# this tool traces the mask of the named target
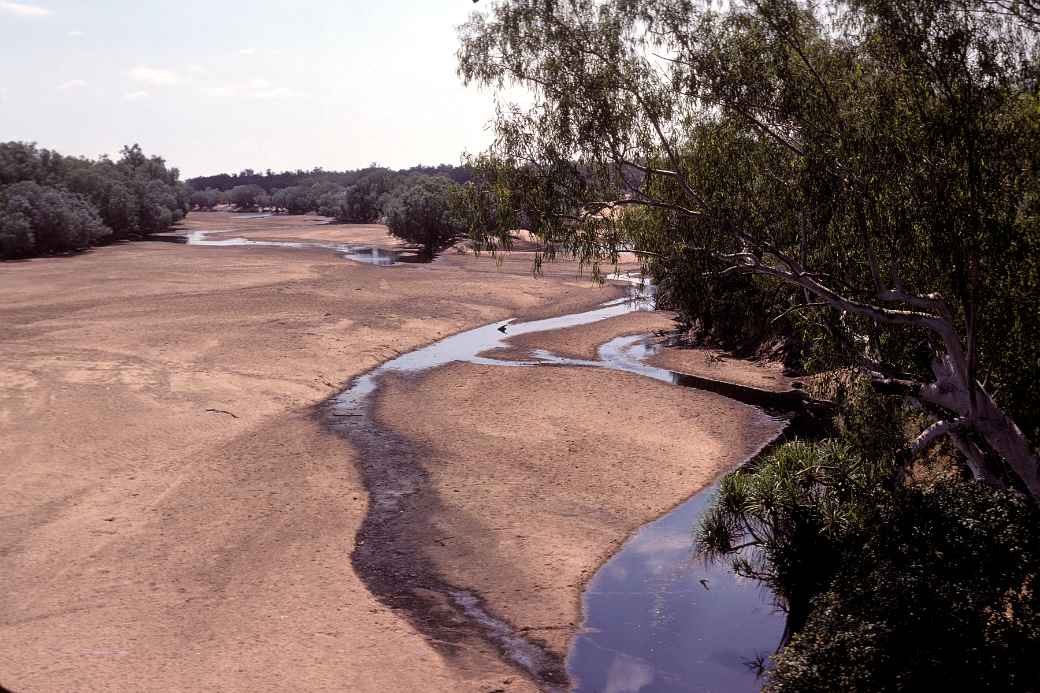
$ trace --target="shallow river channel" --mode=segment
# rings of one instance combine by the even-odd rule
[[[419,464],[375,469],[363,463],[372,495],[373,536],[366,536],[355,555],[355,566],[377,594],[399,608],[424,608],[401,597],[401,590],[410,580],[414,589],[439,589],[453,601],[457,610],[510,659],[552,690],[601,691],[614,693],[664,691],[756,691],[760,685],[753,662],[774,652],[782,635],[785,619],[773,606],[770,594],[757,584],[736,578],[726,565],[707,565],[693,554],[692,530],[711,499],[714,485],[698,493],[662,517],[640,529],[593,577],[584,596],[584,629],[574,640],[565,662],[555,662],[535,644],[488,611],[478,596],[416,572],[403,575],[378,555],[394,544],[393,552],[410,552],[385,528],[406,511],[407,498],[423,481]],[[373,422],[369,408],[383,376],[391,372],[413,374],[455,362],[516,368],[567,366],[611,369],[646,376],[681,386],[706,387],[706,382],[645,364],[651,349],[646,336],[620,337],[601,346],[597,360],[576,360],[537,350],[522,361],[494,359],[494,349],[506,348],[510,337],[584,325],[635,311],[653,309],[653,295],[645,287],[633,285],[630,297],[613,300],[594,310],[524,323],[505,320],[457,334],[386,362],[358,378],[330,404],[332,424],[365,453],[403,444]],[[744,392],[724,393],[752,403],[761,394],[746,388]],[[394,585],[386,585],[386,575],[393,575]]]
[[[538,350],[522,360],[496,359],[493,350],[509,348],[509,337],[586,325],[635,311],[655,309],[653,291],[632,276],[612,277],[630,286],[629,296],[608,302],[593,310],[530,322],[500,321],[456,334],[386,362],[351,381],[350,386],[328,402],[324,412],[327,424],[358,448],[370,503],[352,558],[358,574],[374,594],[390,606],[409,614],[414,625],[433,641],[451,643],[463,630],[486,640],[548,690],[573,690],[583,693],[727,692],[758,691],[760,683],[754,663],[775,651],[784,630],[784,616],[774,608],[770,594],[758,584],[737,578],[726,565],[708,565],[695,556],[692,532],[717,488],[712,484],[637,532],[592,577],[583,596],[584,624],[563,661],[491,613],[479,595],[445,582],[424,560],[422,549],[407,536],[410,501],[428,485],[421,457],[405,439],[379,425],[370,411],[384,374],[415,374],[455,362],[516,368],[569,366],[610,369],[649,377],[678,386],[704,389],[760,407],[760,417],[776,416],[792,408],[795,393],[770,393],[677,373],[646,364],[654,348],[646,335],[615,338],[601,346],[596,360],[577,360]],[[230,238],[212,239],[199,231],[161,239],[201,246],[250,246],[332,250],[348,260],[387,266],[403,259],[398,252],[368,246]],[[419,594],[438,594],[443,601],[424,599]],[[452,613],[444,614],[444,601],[452,606]]]

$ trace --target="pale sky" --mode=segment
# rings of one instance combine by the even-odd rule
[[[61,153],[92,156],[115,153],[123,144],[140,143],[147,153],[162,155],[186,177],[253,169],[355,169],[376,162],[396,168],[418,164],[457,163],[463,150],[479,151],[492,141],[487,125],[494,113],[493,95],[463,86],[455,74],[456,28],[479,6],[467,0],[93,0],[0,0],[0,140],[32,141]]]

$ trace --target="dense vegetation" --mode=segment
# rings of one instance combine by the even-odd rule
[[[758,465],[727,478],[715,509],[701,530],[702,545],[715,556],[733,556],[738,570],[767,581],[789,614],[790,642],[777,658],[768,684],[778,690],[891,690],[920,688],[922,680],[1005,690],[1036,690],[1040,685],[1024,654],[1040,647],[1036,599],[1040,418],[1040,8],[1010,0],[856,0],[850,3],[765,0],[717,4],[670,0],[516,0],[494,4],[463,27],[459,71],[466,80],[494,88],[520,84],[534,97],[531,108],[502,109],[494,148],[476,160],[472,198],[494,210],[474,216],[497,224],[470,226],[478,242],[504,242],[511,228],[526,227],[544,240],[548,254],[564,249],[595,265],[635,247],[671,305],[679,309],[696,337],[746,349],[780,342],[791,363],[815,374],[819,391],[835,400],[838,415],[822,441],[788,443]]]
[[[788,630],[791,637],[771,677],[773,691],[996,690],[1034,690],[1038,681],[1034,659],[1040,631],[1040,593],[1033,588],[1040,559],[1040,512],[1023,496],[959,478],[934,478],[925,483],[885,488],[888,467],[841,441],[820,443],[794,442],[766,457],[756,468],[735,473],[725,478],[716,507],[701,528],[701,544],[718,555],[731,555],[735,545],[754,545],[758,551],[738,556],[735,567],[740,574],[766,581],[789,608]]]
[[[168,168],[162,158],[145,156],[139,146],[125,147],[116,162],[104,157],[97,160],[64,156],[28,143],[11,142],[0,144],[0,259],[82,250],[103,241],[130,239],[168,230],[189,210],[189,190],[180,182],[177,169]]]
[[[195,190],[217,189],[226,191],[240,185],[256,185],[271,195],[277,190],[302,185],[306,186],[318,181],[328,181],[345,189],[373,171],[390,171],[384,167],[373,164],[365,169],[342,171],[328,171],[318,168],[307,171],[302,170],[278,172],[271,171],[257,172],[251,169],[246,169],[236,174],[225,173],[188,179],[186,183]],[[420,165],[398,171],[402,175],[420,175],[443,176],[457,183],[464,183],[471,179],[471,172],[468,166],[454,166],[442,164],[435,166],[426,166]]]

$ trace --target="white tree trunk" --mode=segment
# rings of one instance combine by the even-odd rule
[[[978,432],[991,448],[1005,460],[1015,475],[1019,477],[1033,498],[1040,499],[1040,460],[1031,447],[1028,440],[1011,418],[1006,415],[981,385],[976,382],[966,386],[967,374],[958,370],[955,359],[947,357],[935,361],[932,366],[936,381],[921,388],[920,398],[924,401],[954,412],[964,420],[964,426]]]

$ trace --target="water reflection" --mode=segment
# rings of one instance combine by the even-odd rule
[[[714,496],[715,485],[698,494],[653,523],[645,526],[591,579],[585,594],[585,630],[574,639],[568,661],[568,670],[577,691],[706,692],[759,691],[760,682],[751,663],[775,651],[784,629],[784,615],[775,611],[769,593],[756,584],[736,577],[726,565],[707,565],[693,555],[691,530]]]
[[[645,661],[623,654],[615,654],[607,669],[606,684],[603,689],[604,693],[638,693],[654,680],[653,669],[650,664]]]
[[[199,246],[213,246],[220,247],[235,246],[270,247],[296,249],[315,249],[330,250],[349,260],[379,266],[387,266],[402,262],[416,262],[421,261],[418,256],[400,251],[371,246],[337,243],[259,240],[238,237],[214,239],[208,238],[206,231],[192,231],[185,234],[159,234],[152,237],[157,240]]]

